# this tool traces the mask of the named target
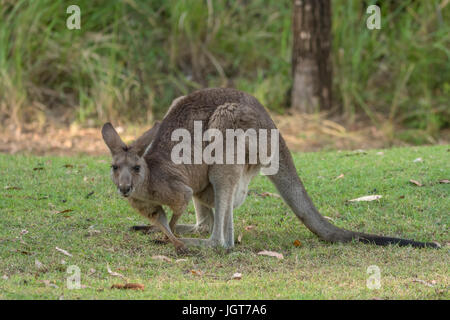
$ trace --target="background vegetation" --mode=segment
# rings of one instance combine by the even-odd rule
[[[248,0],[225,1],[199,0],[105,1],[79,0],[75,3],[81,7],[81,30],[66,29],[67,8],[74,1],[52,0],[0,0],[0,121],[11,120],[17,123],[31,121],[46,122],[50,117],[65,122],[76,121],[93,125],[108,119],[123,122],[145,123],[161,116],[174,98],[202,87],[231,86],[252,93],[267,107],[276,112],[284,112],[289,105],[289,92],[291,85],[291,0]],[[334,93],[336,110],[351,124],[361,114],[389,135],[394,135],[396,126],[401,124],[406,140],[421,136],[431,139],[439,134],[439,130],[449,126],[450,74],[450,5],[448,0],[414,1],[377,1],[382,9],[382,30],[366,29],[367,5],[376,1],[333,0],[333,39]]]

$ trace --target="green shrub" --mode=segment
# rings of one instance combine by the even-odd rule
[[[76,2],[81,9],[81,30],[66,29],[67,8],[72,2],[60,0],[18,1],[0,0],[0,120],[11,119],[18,122],[52,118],[96,124],[108,120],[123,122],[146,123],[162,116],[174,98],[202,87],[231,86],[252,93],[271,110],[282,113],[288,106],[291,83],[291,0],[217,1],[208,0],[96,1],[80,0]],[[380,1],[382,9],[382,30],[366,29],[366,6],[375,1],[333,0],[333,51],[335,103],[351,123],[359,113],[366,115],[380,128],[395,128],[398,123],[410,130],[418,130],[429,136],[436,136],[440,129],[449,125],[450,48],[449,7],[446,2],[406,0],[395,4],[390,1]]]

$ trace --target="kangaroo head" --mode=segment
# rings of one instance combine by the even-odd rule
[[[149,130],[129,146],[124,143],[114,128],[110,123],[105,123],[102,129],[102,135],[105,143],[111,151],[112,158],[111,171],[111,176],[114,183],[118,189],[119,194],[125,197],[131,196],[135,191],[140,189],[144,184],[148,175],[148,168],[143,156],[153,140],[159,127],[159,123],[157,123]]]

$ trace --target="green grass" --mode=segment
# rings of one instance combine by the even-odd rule
[[[47,119],[66,115],[70,121],[99,125],[106,120],[147,123],[163,115],[173,99],[202,87],[231,86],[253,94],[269,109],[282,113],[289,106],[289,91],[292,85],[291,66],[292,36],[291,28],[292,0],[214,1],[210,0],[94,1],[82,0],[76,1],[81,10],[81,30],[67,30],[66,25],[66,9],[72,2],[65,0],[0,0],[0,119],[11,119],[16,122],[37,121],[43,125]],[[333,0],[333,59],[335,104],[351,123],[361,114],[365,114],[392,139],[400,124],[406,127],[397,137],[412,143],[422,143],[436,140],[440,129],[449,127],[450,67],[450,5],[443,0],[421,1],[387,1]],[[382,30],[367,30],[366,6],[376,2],[382,6]]]
[[[448,246],[440,250],[374,246],[354,243],[332,244],[320,241],[302,225],[281,199],[274,197],[261,198],[257,193],[276,192],[266,177],[259,176],[251,184],[252,191],[243,206],[234,212],[235,238],[242,234],[242,241],[230,253],[220,249],[194,249],[189,256],[177,257],[172,246],[155,244],[150,240],[161,236],[129,232],[129,226],[146,222],[116,193],[109,176],[109,157],[39,157],[20,155],[12,156],[2,154],[0,161],[0,299],[132,299],[397,299],[449,299],[449,255]],[[444,245],[449,241],[448,230],[450,213],[449,184],[440,184],[439,180],[450,178],[449,146],[390,149],[379,155],[376,149],[363,153],[343,151],[295,154],[296,166],[315,204],[323,214],[333,219],[338,226],[361,231],[428,241],[437,241]],[[112,285],[125,281],[107,273],[107,266],[127,277],[129,282],[145,284],[144,291],[110,289]],[[81,268],[81,282],[86,288],[70,291],[65,284],[69,264]],[[377,265],[381,271],[381,290],[370,290],[366,287],[367,267]],[[350,203],[345,201],[370,194],[380,194],[384,197],[376,202]],[[261,250],[277,251],[284,255],[284,260],[256,255]],[[153,255],[163,255],[173,258],[172,262],[153,260]],[[194,214],[184,214],[182,221],[194,222]],[[242,280],[229,280],[235,272],[242,273]],[[57,251],[56,246],[73,254],[70,258]],[[47,270],[39,270],[34,263],[37,258]],[[408,182],[411,178],[425,185],[418,187]],[[203,275],[194,275],[190,270],[201,270]],[[295,240],[302,241],[300,248],[293,245]],[[49,281],[58,287],[47,286],[44,281]],[[256,226],[251,231],[244,230],[249,225]],[[425,280],[430,286],[413,280]],[[89,233],[93,228],[101,233]],[[345,178],[334,179],[343,173]],[[175,263],[178,258],[188,260]],[[413,162],[420,157],[424,162]],[[69,209],[74,211],[57,213]]]

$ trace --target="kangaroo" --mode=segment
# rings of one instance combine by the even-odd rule
[[[268,164],[263,162],[236,164],[204,163],[186,163],[176,164],[171,158],[171,153],[177,142],[172,139],[173,130],[182,128],[194,135],[194,121],[203,123],[202,134],[208,129],[215,129],[222,133],[229,129],[268,129],[277,129],[270,116],[256,98],[246,93],[231,88],[210,88],[196,91],[175,100],[161,122],[156,124],[133,143],[126,145],[121,139],[111,124],[107,122],[102,129],[102,136],[112,155],[111,176],[120,194],[143,216],[148,219],[152,226],[135,226],[133,230],[162,231],[175,248],[178,253],[184,253],[191,246],[219,247],[232,248],[234,244],[233,210],[243,203],[247,195],[249,182]],[[341,229],[332,224],[318,212],[307,193],[298,175],[289,150],[282,136],[278,134],[279,154],[278,172],[268,176],[284,200],[306,227],[321,239],[330,242],[346,242],[355,241],[380,245],[396,244],[400,246],[427,247],[438,248],[438,244],[368,234]],[[178,220],[186,209],[191,199],[193,199],[197,220],[195,225],[176,224]],[[180,235],[194,233],[212,233],[208,239],[188,238],[178,238],[175,234]],[[174,212],[168,224],[163,205],[167,206]],[[247,143],[245,147],[245,156],[247,161],[251,146]]]

